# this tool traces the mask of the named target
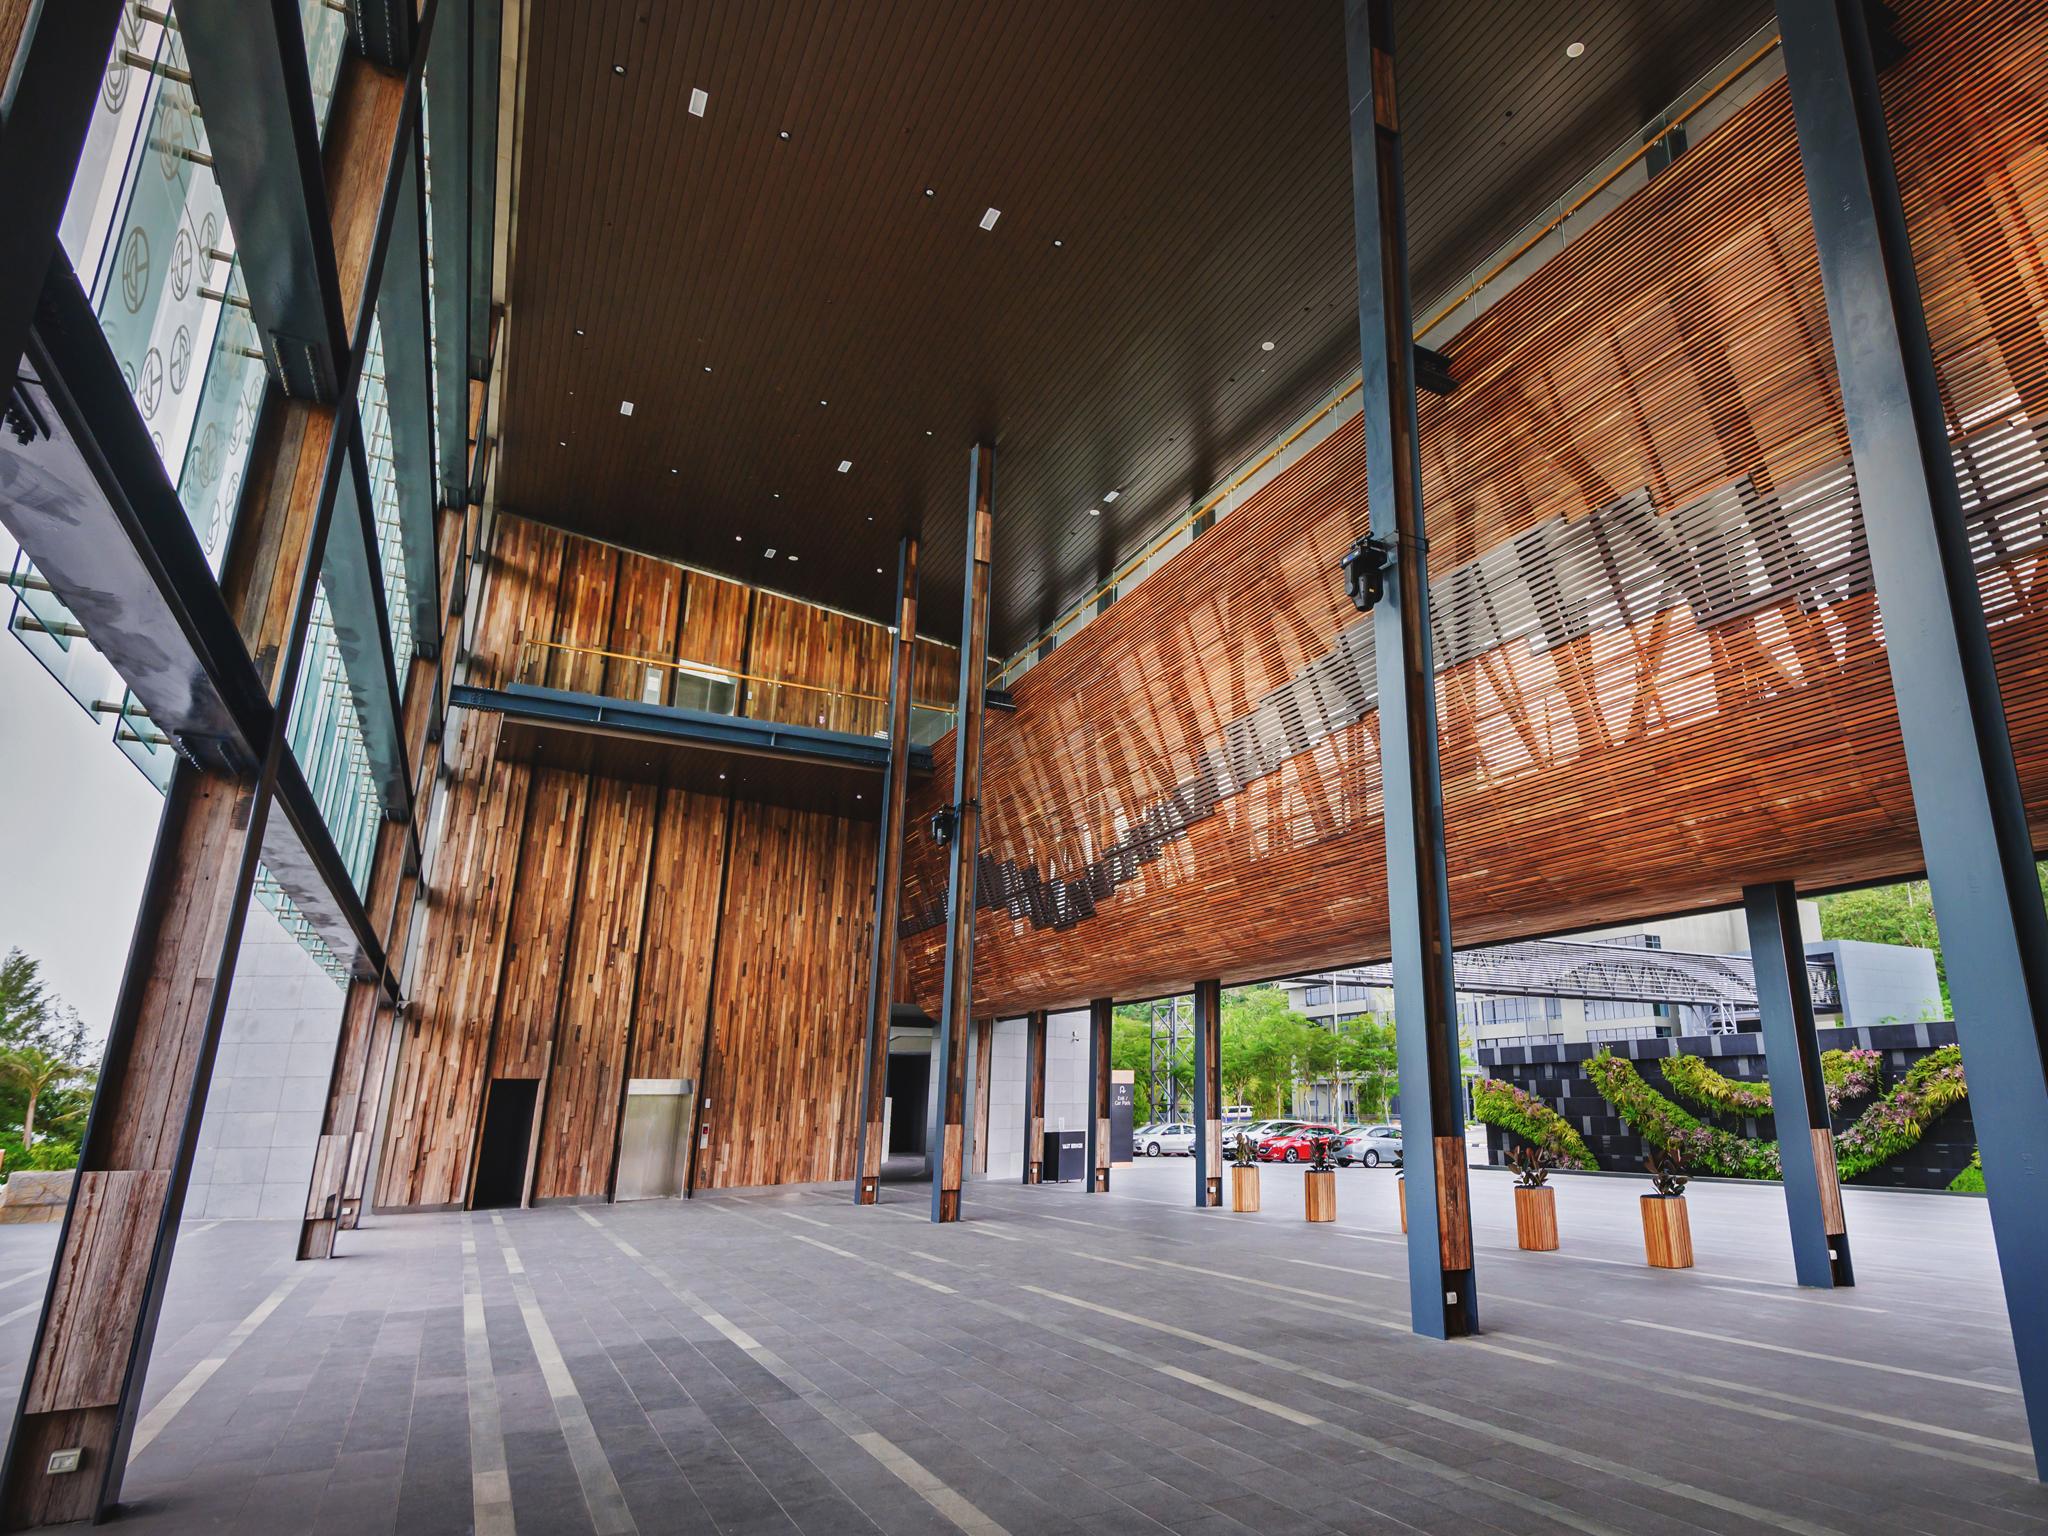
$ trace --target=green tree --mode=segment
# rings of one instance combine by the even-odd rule
[[[1393,1022],[1372,1014],[1337,1025],[1338,1068],[1344,1079],[1352,1084],[1361,1117],[1368,1119],[1384,1119],[1392,1093],[1398,1085],[1398,1063]]]
[[[1284,991],[1271,985],[1230,989],[1223,994],[1219,1049],[1219,1078],[1225,1102],[1249,1104],[1257,1115],[1268,1116],[1278,1112],[1282,1085],[1292,1087],[1293,1039],[1305,1022],[1288,1008]]]
[[[14,1166],[61,1168],[76,1164],[75,1134],[90,1103],[94,1079],[83,1023],[42,981],[38,962],[15,949],[0,960],[0,1145]]]

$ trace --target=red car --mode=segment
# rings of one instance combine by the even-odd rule
[[[1288,1132],[1268,1138],[1258,1145],[1256,1153],[1259,1160],[1292,1163],[1314,1160],[1313,1141],[1318,1139],[1333,1140],[1337,1133],[1337,1127],[1328,1124],[1308,1123]]]

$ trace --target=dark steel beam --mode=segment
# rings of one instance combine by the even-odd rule
[[[483,380],[490,374],[489,341],[495,237],[495,207],[501,63],[502,0],[470,0],[471,58],[469,128],[470,133],[469,284],[466,346],[470,379]]]
[[[1393,583],[1373,612],[1388,887],[1389,946],[1395,991],[1410,1234],[1408,1248],[1412,1324],[1417,1333],[1443,1338],[1477,1331],[1443,820],[1417,423],[1400,127],[1390,0],[1347,0],[1345,9],[1362,363],[1362,410],[1372,535],[1394,553]]]
[[[1089,1002],[1088,1076],[1090,1101],[1086,1125],[1086,1193],[1108,1193],[1110,1180],[1111,1046],[1114,1004],[1110,998],[1096,998]]]
[[[402,529],[403,549],[415,647],[423,656],[437,656],[440,642],[439,583],[435,514],[437,500],[433,467],[432,359],[429,346],[421,150],[416,134],[405,155],[378,300],[394,478]]]
[[[15,394],[20,425],[0,435],[0,517],[160,727],[192,761],[217,772],[251,772],[260,761],[273,717],[269,698],[85,294],[61,256],[50,264]]]
[[[1220,1063],[1221,982],[1212,979],[1195,982],[1193,997],[1194,1055],[1194,1155],[1195,1177],[1194,1202],[1198,1208],[1222,1205],[1223,1162]]]
[[[1021,1183],[1030,1186],[1042,1182],[1046,1079],[1047,1018],[1045,1010],[1034,1010],[1027,1016],[1025,1064],[1024,1141]]]
[[[390,646],[390,621],[384,593],[373,502],[358,422],[350,422],[345,503],[331,526],[321,567],[327,608],[385,816],[396,821],[411,819],[411,781],[401,734],[399,703],[401,697]]]
[[[338,958],[351,957],[350,972],[358,978],[373,976],[384,967],[385,957],[373,919],[353,882],[294,754],[287,749],[278,768],[272,793],[275,805],[283,814],[269,822],[263,847],[265,867]]]
[[[0,194],[5,198],[5,217],[0,219],[0,379],[12,380],[24,355],[37,299],[58,249],[58,232],[123,11],[121,0],[70,0],[30,7],[12,57],[0,57]]]
[[[350,35],[364,56],[382,68],[403,72],[410,67],[419,32],[414,0],[395,5],[382,0],[348,0],[347,12]]]
[[[907,534],[899,542],[899,614],[891,656],[889,703],[888,757],[880,811],[868,986],[862,1032],[863,1046],[858,1117],[855,1122],[855,1203],[871,1204],[877,1201],[885,1148],[882,1144],[891,1010],[896,990],[907,791],[910,775],[910,725],[918,599],[918,543]]]
[[[1798,1284],[1821,1289],[1854,1283],[1795,891],[1788,882],[1745,887],[1743,894],[1790,1229]]]
[[[1862,0],[1780,0],[1782,45],[1857,483],[1920,835],[1970,1089],[2019,1373],[2040,1473],[2048,1478],[2048,1161],[2048,927],[1968,537]]]
[[[273,378],[292,399],[332,405],[341,398],[348,339],[336,256],[328,221],[321,151],[298,0],[182,0],[177,15],[193,78],[193,93],[205,112],[208,137],[219,147],[214,171],[232,228],[252,315],[265,340],[264,351]]]
[[[442,505],[461,505],[467,497],[470,465],[467,446],[469,403],[467,334],[470,284],[470,216],[471,0],[449,0],[438,9],[426,47],[426,84],[429,101],[431,227],[446,234],[434,244],[432,299],[435,346],[433,362],[439,390],[439,414],[435,424]]]
[[[951,840],[945,850],[948,872],[942,1014],[936,1037],[934,1070],[937,1084],[928,1146],[937,1160],[932,1192],[932,1221],[958,1220],[964,1167],[965,1032],[973,1010],[973,953],[981,822],[979,798],[985,713],[989,592],[993,529],[992,489],[994,449],[984,442],[970,450],[965,546],[966,563],[956,723]]]

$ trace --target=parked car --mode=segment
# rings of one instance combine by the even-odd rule
[[[1150,1158],[1165,1155],[1192,1156],[1194,1144],[1194,1126],[1192,1122],[1168,1122],[1149,1128],[1143,1136],[1134,1137],[1134,1147]]]
[[[1333,1150],[1333,1156],[1340,1166],[1358,1165],[1370,1168],[1386,1163],[1400,1165],[1403,1160],[1403,1143],[1401,1129],[1398,1125],[1382,1124],[1346,1126]]]
[[[1249,1137],[1255,1148],[1271,1136],[1282,1134],[1299,1126],[1304,1122],[1292,1119],[1267,1119],[1255,1121],[1245,1121],[1226,1124],[1222,1132],[1223,1152],[1226,1160],[1230,1157],[1240,1136]]]
[[[1335,1137],[1338,1128],[1323,1122],[1296,1123],[1291,1129],[1267,1138],[1258,1144],[1257,1155],[1260,1160],[1293,1163],[1312,1160],[1314,1155],[1313,1143],[1316,1139]]]
[[[1133,1128],[1133,1146],[1142,1148],[1145,1137],[1159,1130],[1163,1129],[1168,1122],[1153,1121]]]

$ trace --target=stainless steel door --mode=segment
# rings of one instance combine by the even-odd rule
[[[686,1158],[688,1154],[688,1122],[694,1084],[688,1079],[632,1079],[628,1085],[615,1198],[619,1201],[678,1197],[682,1194]]]

